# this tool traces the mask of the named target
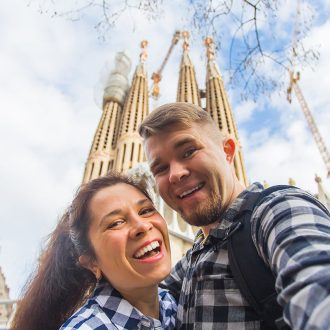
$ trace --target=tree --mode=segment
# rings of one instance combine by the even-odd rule
[[[313,21],[313,8],[310,3],[298,8],[299,15],[294,15],[284,21],[283,30],[292,32],[279,34],[278,29],[279,17],[284,1],[276,0],[187,0],[184,16],[186,22],[185,26],[189,26],[192,31],[192,36],[204,37],[209,35],[213,37],[218,52],[227,57],[227,68],[221,68],[229,70],[230,84],[236,88],[240,87],[242,97],[255,99],[261,94],[270,93],[277,89],[284,89],[287,78],[287,72],[294,64],[301,68],[314,65],[318,59],[318,52],[315,47],[306,47],[304,43]],[[111,30],[128,10],[141,13],[148,19],[156,20],[165,14],[165,5],[162,0],[127,0],[123,1],[103,0],[78,0],[74,2],[63,2],[60,6],[58,1],[48,0],[31,0],[31,2],[37,2],[40,13],[49,14],[53,17],[64,17],[74,20],[82,20],[88,11],[96,17],[95,27],[100,38],[105,40],[111,34]],[[295,41],[292,40],[293,32]]]

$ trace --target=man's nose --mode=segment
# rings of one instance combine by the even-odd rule
[[[187,168],[182,164],[179,162],[173,162],[170,166],[170,172],[169,179],[170,183],[177,183],[181,181],[184,177],[188,176],[189,172]]]

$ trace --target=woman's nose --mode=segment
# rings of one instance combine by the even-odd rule
[[[140,219],[135,219],[133,223],[132,222],[132,227],[130,231],[130,234],[131,238],[134,238],[142,236],[146,233],[153,228],[153,226],[151,222],[144,218],[138,218]]]

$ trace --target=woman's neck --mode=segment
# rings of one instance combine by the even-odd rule
[[[159,320],[159,303],[158,290],[158,286],[152,286],[154,287],[143,288],[134,290],[134,292],[121,292],[122,296],[132,305],[145,315]]]

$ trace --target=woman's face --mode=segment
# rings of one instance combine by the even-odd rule
[[[142,193],[133,186],[124,183],[120,183],[113,186],[102,189],[93,197],[90,203],[91,223],[89,230],[89,237],[97,258],[93,263],[104,275],[116,289],[122,293],[135,289],[156,285],[169,274],[171,266],[169,240],[166,222],[155,209],[152,202]]]

